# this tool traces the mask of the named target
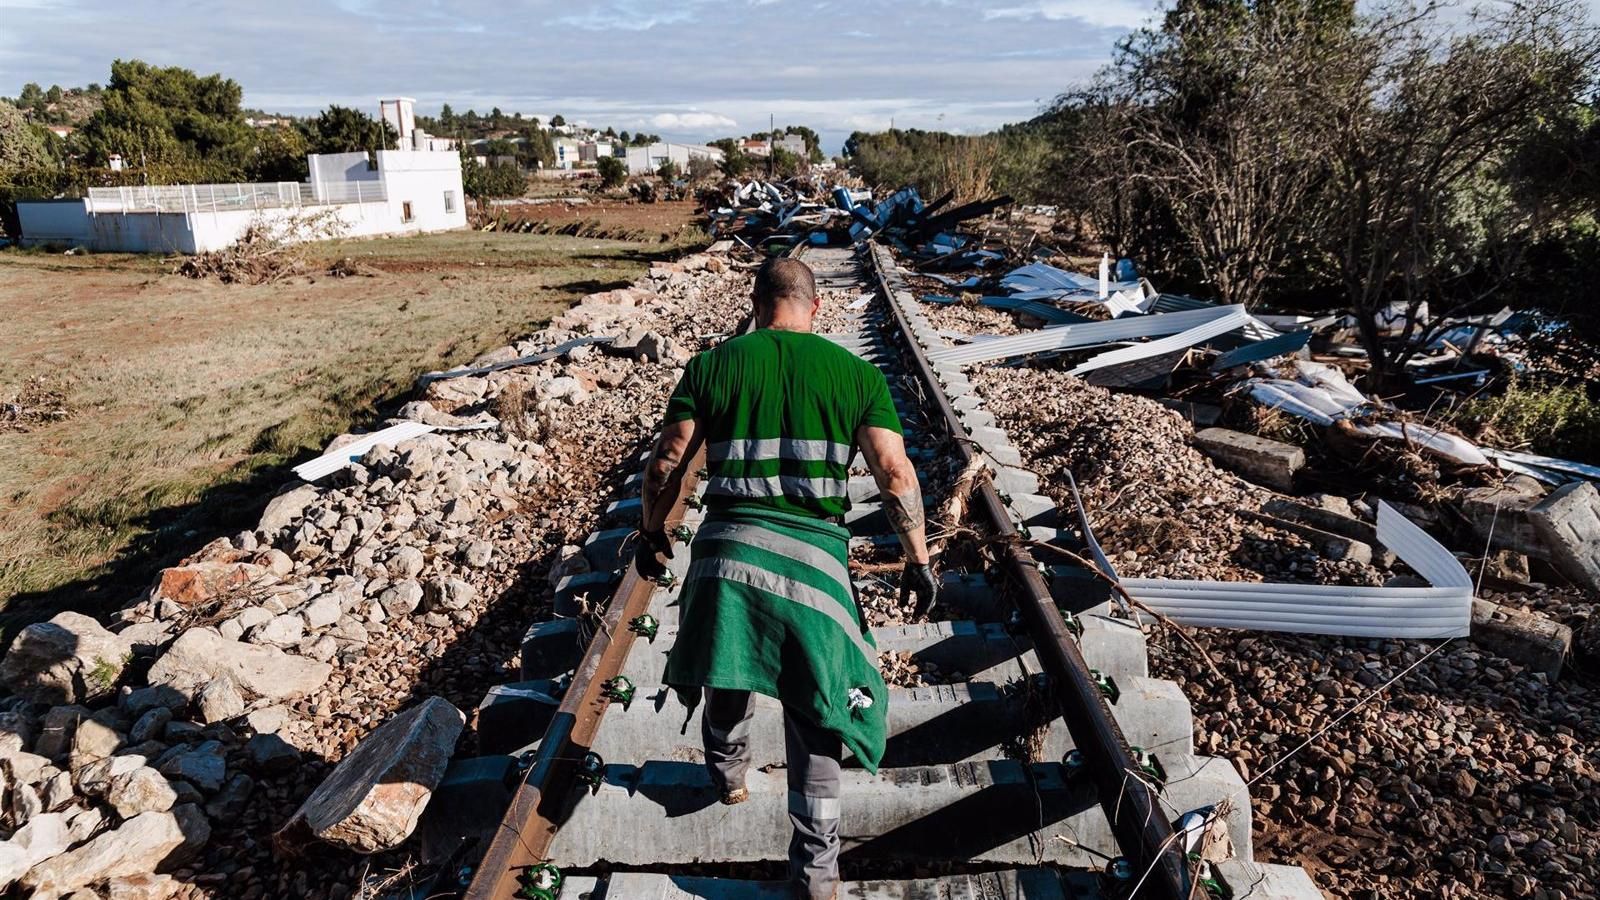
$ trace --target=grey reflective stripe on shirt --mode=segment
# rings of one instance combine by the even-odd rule
[[[815,570],[838,583],[842,591],[853,594],[853,586],[846,566],[833,554],[807,543],[756,525],[739,522],[721,522],[713,521],[702,525],[695,535],[695,540],[724,540],[770,552]]]
[[[848,479],[814,478],[793,475],[757,476],[732,476],[714,475],[707,483],[706,494],[713,496],[732,496],[750,498],[798,497],[808,499],[837,499],[848,497]]]
[[[824,461],[841,465],[848,465],[854,447],[850,444],[817,439],[771,438],[756,439],[748,438],[711,443],[707,445],[707,460],[714,463],[729,460],[746,461],[776,459],[803,461]]]
[[[860,625],[834,596],[805,583],[784,577],[759,567],[735,560],[713,557],[697,560],[690,565],[685,581],[703,577],[720,579],[746,585],[753,588],[791,601],[823,614],[833,620],[860,652],[868,665],[876,668],[878,656],[876,651],[866,643],[860,629]]]

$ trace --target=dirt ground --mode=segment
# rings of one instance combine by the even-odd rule
[[[528,332],[582,295],[627,284],[649,264],[703,238],[683,213],[670,241],[620,241],[552,235],[458,232],[409,238],[319,245],[307,263],[310,274],[263,286],[229,285],[171,274],[172,260],[128,255],[69,256],[11,249],[0,254],[0,404],[25,425],[0,430],[0,640],[27,623],[68,607],[92,613],[120,605],[145,586],[155,570],[191,549],[193,535],[250,526],[268,496],[259,486],[281,482],[281,468],[320,452],[332,435],[381,418],[385,402],[408,391],[417,373],[461,363],[511,336]],[[367,275],[337,278],[321,273],[345,256]],[[35,397],[50,397],[51,409],[33,415],[25,406]]]
[[[654,233],[661,242],[681,240],[681,236],[698,228],[693,222],[696,205],[694,200],[664,201],[656,203],[600,198],[575,188],[558,196],[496,206],[490,209],[489,217],[507,220],[528,220],[554,227],[565,225],[586,225],[598,232],[637,232],[636,236],[646,240],[649,233]]]

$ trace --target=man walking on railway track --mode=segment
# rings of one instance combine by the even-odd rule
[[[683,469],[703,441],[709,474],[705,520],[692,541],[676,645],[669,654],[664,681],[683,693],[705,691],[702,731],[708,769],[725,805],[744,801],[754,692],[778,698],[784,710],[789,815],[795,831],[789,847],[790,876],[800,900],[835,898],[839,879],[840,760],[845,747],[866,770],[875,772],[885,749],[887,690],[848,572],[847,531],[839,524],[848,506],[849,464],[859,449],[878,485],[885,511],[907,554],[900,597],[914,596],[919,614],[932,608],[937,588],[926,546],[923,501],[885,378],[876,367],[811,331],[820,304],[811,270],[797,259],[769,259],[758,272],[753,293],[757,329],[692,359],[669,402],[664,426],[645,473],[640,572],[658,574],[672,551],[663,524],[681,489]]]

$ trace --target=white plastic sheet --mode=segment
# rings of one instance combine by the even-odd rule
[[[436,431],[437,427],[417,422],[404,422],[364,436],[353,442],[295,467],[294,472],[305,481],[314,482],[357,461],[375,446],[392,446],[409,439]]]

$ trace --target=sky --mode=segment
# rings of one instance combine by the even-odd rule
[[[769,122],[810,126],[822,134],[824,151],[835,155],[850,132],[900,126],[976,133],[1032,117],[1057,94],[1082,82],[1107,60],[1116,40],[1152,15],[1156,0],[1004,0],[988,4],[958,0],[726,0],[570,0],[564,3],[464,0],[363,0],[250,2],[166,0],[0,0],[0,96],[15,96],[26,81],[67,87],[108,81],[110,61],[121,58],[221,73],[242,85],[246,107],[303,115],[335,103],[377,113],[379,98],[413,96],[421,113],[432,114],[446,101],[458,112],[491,109],[659,134],[672,140],[700,141],[765,130]]]

